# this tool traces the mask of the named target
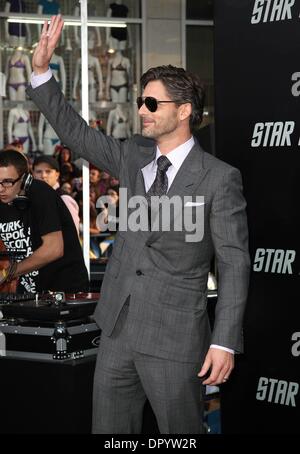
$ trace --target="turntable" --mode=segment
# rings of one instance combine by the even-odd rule
[[[92,315],[94,311],[99,298],[99,293],[84,293],[64,294],[64,292],[48,292],[39,294],[6,294],[0,293],[0,309],[5,319],[13,318],[29,320],[49,321],[68,320],[80,319]]]
[[[0,356],[16,357],[24,359],[63,360],[75,359],[97,354],[101,331],[92,318],[93,313],[99,298],[99,293],[87,293],[65,294],[61,292],[49,292],[44,294],[27,294],[23,295],[13,294],[0,294],[0,310],[4,317],[0,322]]]

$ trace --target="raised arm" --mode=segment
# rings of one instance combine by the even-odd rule
[[[58,84],[56,82],[54,76],[45,83],[41,83],[37,88],[28,87],[27,92],[32,99],[53,127],[61,141],[77,154],[102,169],[117,177],[119,176],[121,163],[123,156],[122,149],[124,144],[114,139],[106,136],[100,132],[88,126],[82,118],[65,99]],[[63,26],[63,21],[60,15],[52,17],[50,25],[45,22],[43,28],[41,37],[33,56],[33,60],[32,64],[35,75],[41,75],[47,72],[50,61],[60,37]]]

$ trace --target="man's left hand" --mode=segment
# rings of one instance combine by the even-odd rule
[[[210,369],[210,374],[203,383],[205,385],[215,386],[226,382],[229,378],[231,372],[234,366],[234,354],[221,349],[214,348],[210,348],[207,354],[203,365],[201,370],[198,375],[200,378],[205,376]]]

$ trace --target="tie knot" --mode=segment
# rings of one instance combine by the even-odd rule
[[[171,162],[169,160],[166,156],[162,155],[157,160],[157,165],[159,170],[163,172],[166,172],[169,167],[171,166]]]

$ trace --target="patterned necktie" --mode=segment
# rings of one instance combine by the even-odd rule
[[[158,158],[157,163],[157,170],[156,177],[152,185],[147,193],[147,197],[149,202],[151,196],[161,196],[167,193],[168,187],[168,178],[166,174],[167,171],[171,163],[167,157],[163,155]]]
[[[163,155],[158,158],[157,163],[157,171],[155,179],[152,185],[148,191],[146,195],[148,202],[148,215],[149,227],[152,231],[152,227],[151,198],[153,196],[161,196],[166,194],[168,189],[168,178],[166,173],[171,163],[166,156]]]

